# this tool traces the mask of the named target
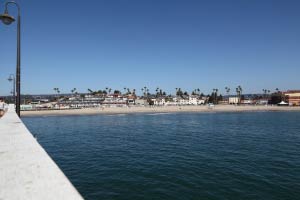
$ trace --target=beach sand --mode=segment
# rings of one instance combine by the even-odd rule
[[[130,107],[116,107],[94,108],[75,109],[65,110],[54,110],[32,111],[22,111],[20,116],[40,116],[73,115],[86,115],[107,114],[118,114],[141,113],[165,113],[188,112],[240,112],[263,111],[300,111],[300,107],[290,107],[268,106],[252,106],[246,105],[248,106],[224,105],[216,105],[213,107],[208,107],[206,104],[201,106],[167,106],[145,107],[138,107],[134,106]]]

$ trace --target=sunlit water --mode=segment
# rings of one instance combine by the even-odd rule
[[[165,200],[206,199],[260,199],[264,200],[269,199],[300,199],[300,112],[250,112],[248,113],[200,113],[162,114],[158,115],[146,114],[114,115],[39,117],[24,117],[23,120],[31,132],[35,135],[40,143],[64,172],[86,200],[102,199],[160,199]]]

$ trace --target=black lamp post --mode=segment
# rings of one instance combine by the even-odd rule
[[[13,4],[17,6],[18,10],[17,30],[17,54],[16,73],[16,95],[17,93],[16,100],[16,112],[20,117],[20,104],[21,100],[20,83],[20,39],[20,27],[21,29],[20,22],[20,8],[18,4],[16,2],[12,1],[9,1],[5,3],[5,10],[4,14],[0,14],[0,19],[4,24],[9,25],[13,22],[15,21],[14,17],[8,14],[8,6],[9,4]]]
[[[15,78],[14,74],[10,74],[9,78],[8,79],[9,82],[13,82],[13,91],[12,91],[14,103],[15,105],[16,103],[15,88],[15,82],[16,84],[15,79]]]

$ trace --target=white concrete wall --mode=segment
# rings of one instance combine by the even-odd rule
[[[31,134],[16,114],[14,110],[14,106],[10,105],[8,112],[0,119],[0,200],[83,200],[81,196],[63,173]]]

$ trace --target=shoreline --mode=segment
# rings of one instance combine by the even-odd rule
[[[132,106],[134,107],[116,107],[96,108],[70,109],[66,110],[52,110],[30,111],[21,111],[21,116],[57,116],[80,115],[98,115],[105,114],[103,115],[112,114],[124,114],[147,113],[179,113],[186,112],[201,113],[232,112],[247,112],[270,111],[300,111],[300,107],[289,107],[269,106],[245,105],[247,106],[225,105],[216,105],[213,107],[209,107],[206,105],[199,106],[174,106],[138,107]]]

